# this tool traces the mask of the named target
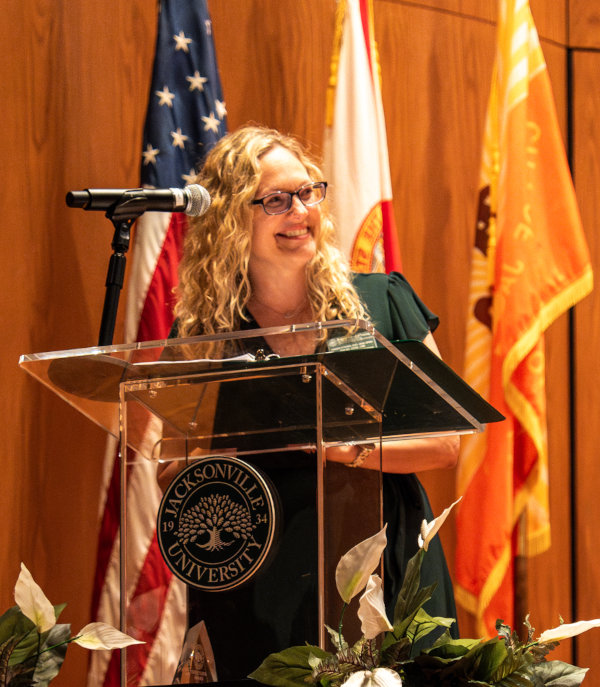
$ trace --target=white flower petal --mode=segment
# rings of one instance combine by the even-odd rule
[[[421,533],[418,538],[418,545],[426,551],[428,550],[428,546],[430,542],[439,530],[452,509],[462,498],[462,495],[461,497],[444,510],[439,516],[429,523],[423,521],[421,528]]]
[[[558,641],[575,636],[595,627],[600,627],[600,618],[588,621],[580,621],[568,624],[566,623],[562,624],[555,628],[543,632],[540,636],[538,640],[541,643]]]
[[[338,591],[343,601],[347,603],[365,587],[370,575],[378,565],[387,543],[386,533],[387,523],[380,532],[361,542],[344,554],[337,565],[335,577]]]
[[[143,644],[143,641],[136,640],[114,628],[113,626],[100,622],[95,622],[87,625],[81,629],[77,636],[73,641],[82,647],[93,650],[122,648],[134,644]]]
[[[348,687],[402,687],[402,681],[398,673],[388,668],[377,668],[372,671],[359,671],[351,674],[349,678],[342,684]]]
[[[432,522],[430,526],[424,518],[421,523],[420,532],[418,538],[418,544],[419,548],[423,548],[426,539],[429,531],[432,528],[435,521]]]
[[[342,684],[346,687],[370,687],[373,673],[370,671],[358,671],[351,674],[347,680]]]
[[[373,673],[373,685],[376,687],[402,687],[402,681],[398,673],[388,668],[377,668]]]
[[[14,597],[16,602],[22,613],[36,625],[39,633],[45,632],[51,629],[56,623],[54,607],[34,580],[31,574],[24,564],[21,562],[21,570],[14,591]]]
[[[371,575],[367,584],[365,591],[361,597],[359,603],[358,617],[361,621],[361,631],[366,639],[373,639],[382,633],[393,629],[386,615],[381,577],[377,575]]]

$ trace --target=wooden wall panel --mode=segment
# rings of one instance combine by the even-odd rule
[[[421,0],[420,2],[412,0],[389,0],[397,5],[402,5],[426,12],[433,11],[449,14],[468,20],[472,19],[495,24],[497,20],[499,2],[495,0]],[[550,2],[546,0],[530,0],[531,9],[540,37],[565,45],[566,40],[567,20],[567,8],[565,0]],[[584,4],[587,0],[578,0]]]
[[[382,61],[383,96],[388,136],[396,221],[399,233],[404,272],[425,301],[442,319],[436,338],[445,361],[458,372],[462,371],[470,257],[474,233],[483,125],[491,75],[495,29],[489,24],[455,15],[387,2],[376,3],[376,29]],[[420,474],[429,494],[434,512],[438,513],[453,500],[455,475],[452,470]],[[451,520],[440,534],[452,571],[455,549],[455,531]],[[459,617],[461,629],[473,633],[465,617]]]
[[[567,41],[568,15],[566,0],[561,0],[554,2],[549,2],[546,0],[530,0],[530,5],[533,18],[540,37],[543,40],[554,42],[564,46]]]
[[[576,542],[577,598],[577,611],[580,618],[600,617],[600,592],[597,581],[600,567],[600,550],[598,546],[597,524],[600,520],[598,446],[600,391],[596,381],[600,374],[598,351],[600,347],[600,301],[596,292],[576,307],[576,362],[577,426],[576,497],[577,519],[572,532]],[[575,54],[573,63],[574,81],[574,136],[575,146],[574,169],[576,187],[597,283],[600,272],[600,207],[598,190],[600,186],[600,159],[597,123],[600,116],[600,91],[598,87],[598,76],[600,72],[600,54],[593,52]],[[596,676],[600,674],[597,646],[599,635],[590,633],[578,640],[580,665],[597,665]]]
[[[568,0],[569,32],[569,46],[576,48],[600,48],[600,0]]]
[[[91,186],[137,186],[138,160],[155,33],[155,4],[142,2],[118,3],[108,13],[106,3],[99,0],[77,3],[36,0],[14,0],[4,3],[0,42],[3,56],[0,73],[11,94],[4,109],[1,137],[2,161],[0,249],[5,267],[0,272],[0,307],[5,328],[0,367],[0,413],[8,429],[3,446],[3,478],[0,485],[0,549],[0,606],[2,610],[14,603],[12,591],[23,560],[52,601],[69,603],[62,619],[78,631],[88,620],[95,556],[99,488],[106,435],[17,367],[19,354],[96,344],[113,226],[100,214],[67,209],[64,199],[67,189]],[[81,684],[87,662],[87,652],[74,646],[56,685]]]
[[[525,590],[527,596],[518,602],[523,613],[529,612],[532,625],[539,631],[558,625],[561,617],[567,622],[574,619],[571,598],[571,559],[568,553],[571,541],[570,516],[570,451],[568,360],[568,316],[565,315],[552,325],[546,335],[546,386],[548,429],[551,534],[551,546],[549,550],[527,561]],[[553,653],[552,658],[568,661],[572,660],[571,642],[565,642]],[[600,671],[600,665],[595,669]]]
[[[292,0],[255,0],[250,3],[246,0],[212,1],[210,6],[220,70],[228,113],[228,125],[231,130],[252,121],[298,135],[318,153],[322,144],[325,116],[325,101],[333,37],[335,1],[299,2]]]
[[[551,528],[552,545],[548,551],[529,560],[527,566],[527,598],[520,601],[521,609],[531,612],[531,622],[539,631],[558,625],[559,617],[572,620],[570,557],[564,555],[570,544],[570,530],[563,525],[569,520],[571,504],[569,490],[570,486],[569,371],[569,348],[568,316],[564,315],[548,329],[546,340],[547,364],[546,379],[548,418]],[[565,142],[567,137],[567,96],[566,87],[567,55],[564,47],[544,41],[542,45],[551,80],[558,118]],[[568,641],[555,653],[555,657],[564,660],[571,660],[571,648]]]
[[[495,32],[493,26],[458,16],[385,2],[377,3],[376,26],[382,63],[383,95],[390,152],[394,205],[403,259],[403,268],[408,278],[432,309],[440,315],[443,323],[436,335],[444,357],[454,369],[462,369],[464,328],[467,307],[457,308],[456,303],[467,303],[468,274],[477,202],[482,133],[491,75]]]

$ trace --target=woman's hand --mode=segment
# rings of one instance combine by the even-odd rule
[[[455,467],[458,457],[460,442],[458,435],[445,436],[429,438],[403,439],[383,442],[382,447],[381,460],[379,444],[357,460],[362,452],[364,445],[349,445],[330,447],[326,449],[326,459],[353,467],[360,467],[366,469],[379,469],[381,463],[382,472],[397,473],[410,473],[436,469],[447,469]],[[361,463],[352,465],[353,462]]]
[[[436,437],[394,440],[389,442],[384,441],[380,459],[380,449],[378,445],[369,452],[361,454],[364,445],[350,445],[331,447],[326,450],[326,459],[334,462],[346,464],[350,467],[359,467],[367,469],[379,469],[380,464],[383,472],[396,473],[410,473],[436,469],[447,469],[455,467],[458,460],[460,440],[458,435],[450,435]],[[422,342],[440,358],[440,353],[432,334],[428,333]]]

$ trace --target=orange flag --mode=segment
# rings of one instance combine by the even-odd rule
[[[329,185],[330,207],[335,220],[340,246],[348,258],[354,271],[360,272],[401,270],[399,244],[393,214],[391,184],[385,123],[381,95],[379,65],[374,37],[372,0],[338,0],[336,15],[335,38],[329,83],[324,144],[324,169]]]
[[[513,556],[537,554],[550,546],[548,499],[548,465],[546,424],[544,331],[558,317],[591,291],[593,282],[590,261],[556,115],[547,69],[527,0],[500,0],[497,55],[487,115],[481,177],[479,211],[473,255],[468,321],[465,380],[507,417],[505,421],[489,425],[483,434],[465,437],[459,465],[457,492],[464,496],[457,514],[456,601],[475,616],[480,634],[492,636],[498,617],[514,627]],[[516,526],[521,529],[517,549]]]

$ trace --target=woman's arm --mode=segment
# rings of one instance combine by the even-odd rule
[[[410,473],[436,469],[448,469],[454,467],[458,459],[459,445],[459,436],[452,436],[399,440],[384,442],[382,446],[382,457],[381,462],[383,472],[394,473]],[[355,461],[363,448],[359,445],[353,446],[328,447],[326,454],[327,459],[335,462],[344,463],[349,465]],[[369,469],[379,469],[379,447],[375,447],[357,467]]]
[[[383,471],[391,473],[410,473],[436,469],[446,469],[454,467],[458,459],[460,441],[458,436],[453,435],[431,438],[424,438],[397,440],[383,443],[381,462]],[[327,448],[326,458],[335,462],[350,464],[354,462],[362,451],[362,446],[358,445]],[[379,469],[380,459],[378,446],[360,462],[360,467],[368,469]],[[432,334],[428,333],[423,343],[439,356],[439,351]]]

